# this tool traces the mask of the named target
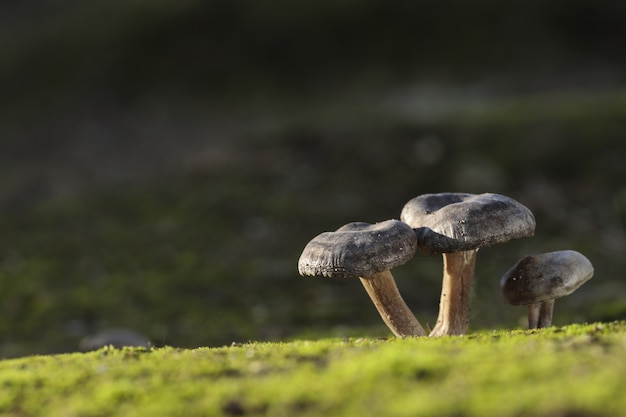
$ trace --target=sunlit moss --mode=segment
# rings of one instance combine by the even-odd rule
[[[178,349],[172,348],[115,350],[108,348],[89,353],[31,357],[0,361],[0,414],[5,415],[125,416],[138,415],[167,416],[239,415],[306,416],[326,415],[347,416],[419,416],[423,415],[504,416],[588,415],[611,416],[626,407],[626,399],[620,394],[625,382],[626,366],[622,357],[626,342],[626,322],[613,322],[526,331],[483,332],[462,337],[399,339],[329,339],[283,343],[250,343],[218,348]]]

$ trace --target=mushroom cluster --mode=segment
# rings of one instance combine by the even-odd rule
[[[313,238],[305,247],[298,261],[298,270],[301,275],[346,278],[359,278],[384,322],[397,337],[460,335],[467,333],[469,325],[470,302],[477,255],[479,248],[534,235],[536,223],[532,211],[510,197],[498,194],[439,193],[421,195],[410,200],[401,211],[400,220],[389,220],[374,224],[359,222],[350,223],[332,232],[324,232]],[[575,251],[559,251],[524,257],[501,278],[501,288],[505,299],[512,305],[529,305],[529,328],[547,327],[551,325],[554,300],[575,290],[593,276],[593,267],[587,258]],[[437,322],[428,335],[404,301],[395,283],[391,269],[407,263],[418,250],[426,254],[441,254],[443,258],[443,278]]]

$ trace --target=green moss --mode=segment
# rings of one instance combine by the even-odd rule
[[[10,416],[121,416],[144,415],[160,416],[251,415],[417,416],[428,415],[451,416],[496,416],[618,415],[626,406],[622,391],[626,373],[623,351],[626,345],[626,322],[612,322],[528,331],[482,332],[463,337],[400,339],[331,339],[282,343],[250,343],[227,347],[187,349],[103,349],[92,353],[29,357],[0,361],[0,414]]]

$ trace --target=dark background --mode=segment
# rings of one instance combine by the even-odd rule
[[[147,335],[157,345],[214,346],[250,340],[285,340],[298,337],[384,336],[389,334],[359,283],[299,277],[296,265],[301,249],[314,236],[352,221],[375,222],[398,217],[404,203],[418,194],[444,191],[499,192],[528,205],[537,218],[536,236],[479,251],[471,329],[523,327],[524,308],[505,305],[498,290],[499,277],[523,255],[572,248],[587,255],[596,268],[595,277],[573,295],[557,302],[554,324],[625,318],[626,127],[626,3],[611,1],[500,2],[496,1],[198,1],[41,1],[5,1],[0,4],[0,357],[76,350],[81,338],[106,328],[127,327]],[[437,313],[442,259],[420,254],[394,272],[404,297],[422,323],[433,325]]]

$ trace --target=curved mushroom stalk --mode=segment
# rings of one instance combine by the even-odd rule
[[[535,329],[549,327],[552,325],[553,312],[555,301],[554,299],[550,299],[545,301],[528,305],[528,329]]]
[[[360,280],[375,306],[381,317],[390,330],[398,337],[419,336],[426,336],[424,329],[408,307],[400,294],[393,277],[390,271],[383,271],[372,275],[368,277],[360,277]]]
[[[460,252],[443,254],[444,267],[444,271],[438,318],[435,326],[428,336],[435,337],[447,335],[461,335],[466,333],[469,327],[470,301],[475,268],[477,249]]]

